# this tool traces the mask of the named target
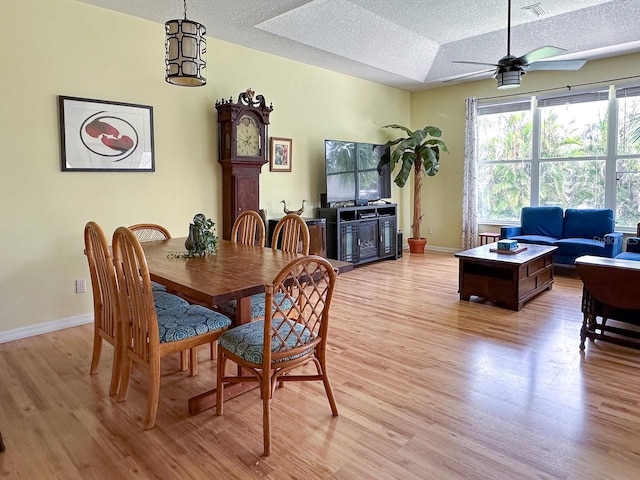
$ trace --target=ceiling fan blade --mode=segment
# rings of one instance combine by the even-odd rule
[[[524,65],[539,61],[559,54],[567,50],[558,47],[552,46],[542,46],[518,58],[521,64]]]
[[[578,60],[567,60],[545,61],[540,61],[529,64],[524,66],[526,71],[558,70],[578,70],[588,61],[585,59],[580,59]]]
[[[493,66],[497,67],[500,65],[493,63],[482,62],[466,61],[452,61],[452,63],[466,64],[479,65]]]
[[[446,83],[462,79],[487,73],[492,72],[496,69],[493,68],[480,71],[456,76],[443,80],[443,83]],[[456,62],[459,63],[466,63],[464,62]]]

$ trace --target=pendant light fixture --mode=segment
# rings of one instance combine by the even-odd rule
[[[166,69],[165,78],[168,83],[181,86],[202,86],[206,84],[206,27],[201,24],[187,19],[187,4],[184,0],[184,19],[171,20],[165,23],[166,36],[165,43],[166,52],[165,59]]]

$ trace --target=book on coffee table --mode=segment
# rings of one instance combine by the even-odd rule
[[[514,250],[504,250],[496,248],[490,248],[491,253],[492,252],[509,255],[520,253],[527,250],[529,248],[525,246],[521,246]]]

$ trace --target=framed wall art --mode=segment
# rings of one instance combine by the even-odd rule
[[[292,139],[286,138],[271,137],[270,142],[270,171],[291,172],[292,150]]]
[[[149,106],[63,96],[59,96],[62,171],[120,171],[151,172],[155,171],[153,127],[153,108]]]

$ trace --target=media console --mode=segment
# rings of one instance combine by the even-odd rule
[[[318,217],[326,219],[327,249],[327,257],[352,263],[356,265],[387,258],[398,259],[397,238],[397,204],[392,204],[359,206],[333,208],[318,208]]]

